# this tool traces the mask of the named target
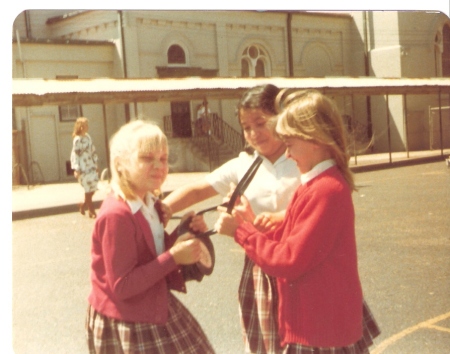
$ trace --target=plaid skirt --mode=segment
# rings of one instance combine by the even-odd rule
[[[133,323],[109,318],[100,314],[89,305],[86,320],[86,333],[88,346],[90,354],[123,354],[154,353],[165,354],[169,353],[198,354],[214,354],[213,348],[197,321],[192,315],[174,295],[169,292],[169,314],[167,323],[163,325],[157,325],[149,323]]]
[[[245,255],[244,265],[239,288],[239,307],[246,353],[271,354],[278,354],[282,353],[278,331],[277,316],[278,310],[278,295],[276,282],[276,278],[267,275]]]
[[[365,300],[363,300],[363,336],[359,341],[351,346],[343,348],[313,348],[299,344],[291,344],[284,348],[279,345],[281,341],[278,334],[277,316],[278,310],[278,296],[276,282],[276,278],[267,275],[245,255],[244,267],[239,288],[239,301],[242,327],[244,336],[245,347],[246,353],[269,354],[274,354],[287,353],[292,354],[315,353],[323,354],[334,353],[345,353],[358,354],[369,353],[368,349],[373,343],[373,339],[377,337],[381,332],[377,323]]]

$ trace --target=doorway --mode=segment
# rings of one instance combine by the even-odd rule
[[[190,105],[189,101],[172,101],[171,104],[171,115],[173,135],[175,137],[192,137],[191,118],[190,109]]]
[[[52,115],[32,115],[29,120],[31,160],[30,165],[30,178],[33,183],[41,182],[46,183],[59,181],[59,167],[58,146],[57,142],[55,117]]]

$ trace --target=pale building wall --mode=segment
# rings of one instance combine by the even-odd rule
[[[29,37],[38,39],[47,38],[52,38],[51,27],[46,25],[46,22],[49,18],[63,15],[72,11],[67,9],[62,10],[30,10],[22,12],[14,19],[13,27],[14,37],[17,29],[21,37],[26,39],[27,35],[27,21],[28,23],[29,33]],[[71,10],[74,11],[79,11],[77,10]]]
[[[280,12],[234,11],[133,11],[93,10],[60,20],[54,19],[68,10],[29,10],[28,17],[32,37],[71,41],[78,40],[111,42],[88,45],[28,43],[13,44],[13,77],[32,77],[53,78],[57,75],[76,75],[81,78],[104,77],[157,78],[157,66],[168,67],[167,50],[173,44],[181,45],[186,55],[186,66],[214,70],[222,77],[240,77],[242,52],[251,45],[256,45],[265,52],[264,62],[267,76],[289,76],[289,63],[287,33],[288,14]],[[450,21],[445,14],[421,12],[354,11],[347,14],[294,13],[292,17],[292,47],[294,76],[302,77],[327,76],[364,76],[367,69],[372,77],[429,77],[441,75],[435,65],[443,48],[435,44],[444,23]],[[405,107],[403,97],[389,97],[389,110],[386,114],[386,97],[373,97],[369,103],[365,96],[335,97],[341,110],[362,126],[367,125],[370,113],[375,141],[374,152],[388,152],[387,129],[387,118],[391,125],[391,151],[404,151],[407,142],[410,149],[421,149],[430,144],[434,137],[436,124],[431,128],[429,108],[438,106],[438,97],[423,96],[407,97]],[[105,140],[126,121],[124,105],[110,105],[106,107],[107,114],[106,133],[101,105],[83,107],[83,114],[93,116],[93,126],[100,131],[94,139],[102,155],[102,165],[107,165]],[[140,117],[153,120],[163,128],[163,117],[171,114],[169,102],[129,104],[132,119]],[[235,114],[236,100],[209,101],[211,110],[218,113],[226,122],[240,132],[240,127]],[[28,123],[31,116],[38,116],[50,126],[50,116],[58,117],[57,108],[33,109],[16,109],[17,127]],[[71,124],[55,122],[60,156],[66,156],[67,144]],[[17,29],[22,37],[26,35],[25,16],[22,12],[14,21],[12,37]],[[198,101],[191,101],[191,119],[195,120]],[[200,168],[184,161],[185,169]],[[442,98],[442,105],[449,105],[448,96]],[[181,141],[174,148],[183,150]],[[404,123],[404,113],[409,121]],[[61,167],[64,160],[60,158]]]
[[[54,79],[58,76],[72,75],[81,78],[104,77],[111,77],[114,69],[113,63],[115,52],[115,47],[111,45],[72,45],[50,44],[20,43],[21,61],[19,54],[19,47],[16,42],[13,46],[13,77],[42,78]],[[41,107],[17,108],[15,112],[16,124],[17,129],[25,131],[26,136],[28,160],[35,166],[41,166],[44,176],[42,181],[36,171],[32,174],[42,182],[52,182],[66,180],[74,180],[74,177],[66,174],[66,163],[70,158],[70,153],[72,146],[72,133],[74,122],[60,122],[58,106],[45,106]],[[90,123],[90,132],[99,156],[99,166],[100,170],[107,168],[107,141],[111,135],[124,121],[123,105],[105,106],[107,121],[105,128],[102,105],[82,105],[82,114],[88,118]]]
[[[346,63],[351,51],[351,46],[349,28],[351,21],[351,16],[345,16],[315,15],[313,16],[294,16],[292,25],[293,29],[292,39],[293,47],[294,76],[307,77],[342,76],[349,75],[350,68],[346,68]]]
[[[97,10],[92,11],[86,11],[73,17],[69,17],[60,21],[56,21],[49,25],[51,35],[50,38],[55,38],[77,40],[100,40],[104,41],[109,40],[114,40],[120,37],[118,25],[119,19],[118,11],[106,10],[107,11]]]

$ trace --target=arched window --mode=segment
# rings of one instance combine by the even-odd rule
[[[446,24],[443,28],[443,33],[442,38],[443,42],[442,59],[442,76],[445,77],[450,77],[450,26]]]
[[[171,64],[185,64],[186,60],[185,53],[182,47],[178,45],[173,45],[169,47],[167,55],[168,57],[168,63]]]
[[[267,76],[266,70],[268,69],[266,64],[267,58],[266,51],[257,45],[251,45],[244,50],[241,57],[241,77],[263,77]]]

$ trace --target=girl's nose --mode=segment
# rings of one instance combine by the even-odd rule
[[[153,168],[156,169],[162,169],[164,165],[163,162],[159,161],[160,160],[155,160],[153,163]]]

